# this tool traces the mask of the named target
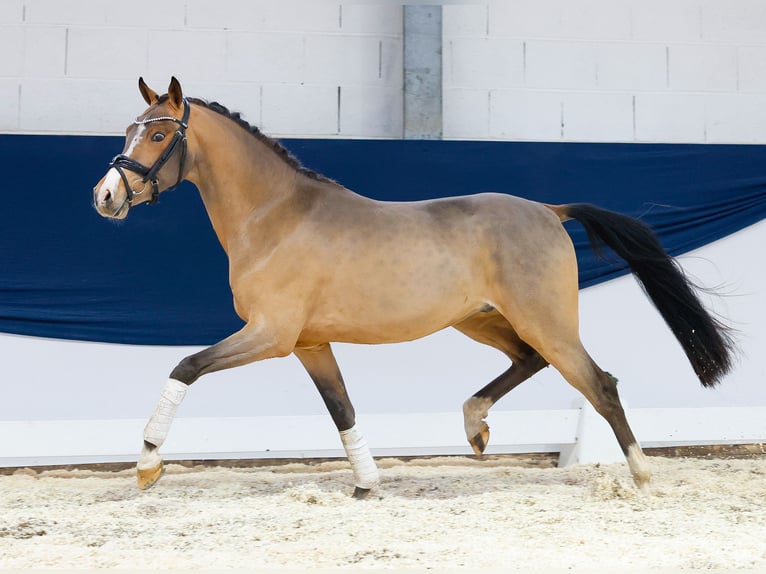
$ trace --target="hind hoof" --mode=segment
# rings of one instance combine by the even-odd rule
[[[477,457],[481,458],[487,446],[490,434],[488,425],[484,424],[480,432],[475,435],[469,439],[469,443],[474,451]]]
[[[363,488],[356,486],[352,497],[356,499],[361,500],[366,499],[370,491],[370,489]]]
[[[139,489],[144,490],[148,489],[154,485],[160,478],[164,472],[164,466],[161,460],[156,466],[146,469],[137,469],[137,484]]]

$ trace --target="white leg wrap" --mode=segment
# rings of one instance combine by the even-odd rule
[[[163,390],[158,403],[144,430],[144,439],[158,448],[163,444],[176,413],[177,408],[184,399],[188,386],[174,379],[168,379]]]
[[[339,432],[345,451],[353,469],[355,480],[355,485],[360,488],[366,489],[370,489],[377,485],[379,481],[378,470],[365,439],[355,425],[351,429]]]
[[[478,397],[471,397],[463,403],[464,425],[466,435],[469,441],[484,429],[485,421],[488,416],[488,410],[493,404],[492,400],[488,398]]]

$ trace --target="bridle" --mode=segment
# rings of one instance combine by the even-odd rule
[[[147,167],[124,154],[117,155],[112,160],[108,167],[116,169],[122,180],[126,190],[128,205],[132,204],[134,195],[139,195],[145,191],[147,183],[151,183],[152,195],[149,204],[151,205],[157,202],[160,193],[158,177],[158,173],[169,160],[180,146],[181,153],[177,180],[175,184],[166,189],[174,190],[182,182],[187,150],[186,132],[190,113],[190,106],[186,98],[183,98],[184,110],[181,120],[171,116],[164,116],[134,120],[135,125],[144,125],[158,121],[173,121],[179,126],[170,142],[160,156],[151,167]],[[140,181],[144,184],[140,191],[134,191],[127,179],[124,169],[134,172],[142,176]]]

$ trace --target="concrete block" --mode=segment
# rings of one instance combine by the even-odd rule
[[[21,24],[23,20],[24,10],[24,4],[23,0],[3,0],[0,4],[0,25],[17,24]]]
[[[22,80],[19,125],[20,131],[79,133],[124,134],[125,128],[145,106],[135,86],[135,80],[128,80],[52,79],[27,78]],[[104,152],[107,160],[120,151],[116,150],[111,156],[109,151]]]
[[[100,0],[25,0],[25,24],[56,24],[69,26],[88,25],[104,25],[106,21],[106,13],[111,3]]]
[[[631,28],[630,21],[630,3],[623,1],[595,0],[579,0],[575,2],[568,0],[508,0],[501,2],[493,2],[489,4],[489,36],[508,36],[527,39],[565,38],[572,39],[600,39],[625,40],[630,39]]]
[[[65,72],[65,56],[67,52],[67,28],[55,26],[27,26],[24,28],[25,38],[23,56],[23,72],[24,76],[43,77],[62,77]]]
[[[596,44],[584,42],[552,41],[527,41],[525,45],[525,73],[526,85],[531,88],[584,89],[591,89],[597,87],[597,53]]]
[[[5,131],[14,131],[18,129],[19,125],[19,81],[12,79],[0,79],[0,130]]]
[[[20,26],[2,26],[0,29],[0,54],[4,54],[0,59],[0,76],[17,76],[21,75],[23,60],[22,55],[24,51],[24,29]]]
[[[261,87],[258,83],[235,82],[221,82],[212,83],[204,82],[191,82],[182,84],[184,91],[188,96],[197,97],[210,101],[215,101],[226,107],[233,112],[239,112],[244,120],[252,125],[260,127],[261,123]]]
[[[443,91],[443,138],[462,140],[485,139],[490,138],[489,89],[477,89],[445,87]]]
[[[556,92],[521,90],[491,91],[490,106],[490,136],[495,139],[508,140],[547,141],[556,141],[562,138],[562,93]]]
[[[340,15],[340,29],[343,33],[372,34],[378,36],[383,35],[401,38],[403,25],[403,6],[397,3],[385,4],[353,4],[347,3],[339,5]]]
[[[644,43],[599,43],[596,48],[597,70],[597,83],[600,88],[623,90],[658,90],[665,89],[667,84],[667,56],[665,46],[660,44]]]
[[[403,134],[402,93],[400,89],[374,86],[342,86],[340,98],[340,134],[347,137],[378,138],[401,138]]]
[[[633,119],[633,97],[629,94],[619,93],[571,92],[562,94],[563,110],[563,139],[573,141],[608,142],[619,142],[630,141],[634,140]]]
[[[482,5],[444,5],[442,9],[443,19],[443,33],[445,41],[457,37],[468,37],[479,38],[488,36],[488,19],[489,9],[488,5]]]
[[[219,32],[194,30],[178,31],[157,31],[149,30],[148,35],[148,53],[146,70],[148,76],[169,78],[174,74],[183,84],[183,80],[198,80],[219,81],[225,79],[226,61],[226,34]]]
[[[766,92],[766,46],[740,46],[738,50],[738,86],[740,91],[746,92],[751,91]]]
[[[670,3],[666,0],[634,0],[631,4],[632,32],[632,39],[639,40],[666,42],[689,42],[700,41],[702,34],[702,2],[698,0],[674,0]]]
[[[296,34],[232,32],[227,35],[226,77],[230,80],[264,83],[276,82],[293,83],[305,82],[306,65],[305,60],[305,36]]]
[[[635,97],[635,124],[636,130],[635,139],[640,142],[695,143],[705,143],[705,96],[697,94],[659,93],[638,93]]]
[[[717,41],[741,43],[748,42],[763,42],[766,29],[766,4],[761,0],[733,0],[725,2],[710,1],[704,2],[702,10],[702,39],[710,41]]]
[[[66,76],[80,78],[96,78],[115,79],[136,78],[146,73],[147,52],[147,31],[142,29],[118,28],[87,28],[75,27],[68,30],[68,45],[66,60]]]
[[[762,94],[707,94],[705,98],[706,126],[706,141],[711,143],[766,144],[766,115],[764,115],[764,99]]]
[[[207,0],[187,0],[186,5],[186,25],[191,28],[223,30],[245,30],[307,32],[327,32],[339,30],[341,17],[340,2],[328,1],[283,0],[276,2],[265,0],[214,2]]]
[[[306,45],[306,65],[305,74],[306,82],[327,84],[360,83],[375,83],[394,84],[401,82],[401,69],[383,65],[384,54],[397,58],[396,53],[401,51],[401,40],[371,36],[321,35],[307,35],[305,39]]]
[[[296,85],[267,85],[263,87],[262,106],[262,128],[265,133],[279,137],[288,135],[297,137],[306,136],[320,136],[336,135],[338,131],[338,88],[334,86]]]
[[[669,87],[673,90],[704,91],[737,91],[737,48],[733,46],[703,45],[671,45],[668,54],[669,76]]]
[[[163,0],[159,2],[155,0],[132,0],[128,2],[108,2],[105,16],[107,25],[123,27],[137,27],[154,29],[169,28],[180,28],[185,25],[186,15],[185,0]]]
[[[500,38],[453,38],[444,45],[446,72],[446,85],[454,87],[479,88],[497,88],[520,87],[524,85],[524,44],[519,40]]]

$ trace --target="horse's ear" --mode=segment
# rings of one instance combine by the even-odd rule
[[[139,77],[138,84],[139,90],[143,98],[148,105],[152,105],[158,101],[158,97],[157,93],[147,86],[142,77]]]
[[[171,104],[180,109],[183,104],[183,95],[181,86],[179,81],[173,76],[171,79],[170,84],[168,90],[168,94]]]

